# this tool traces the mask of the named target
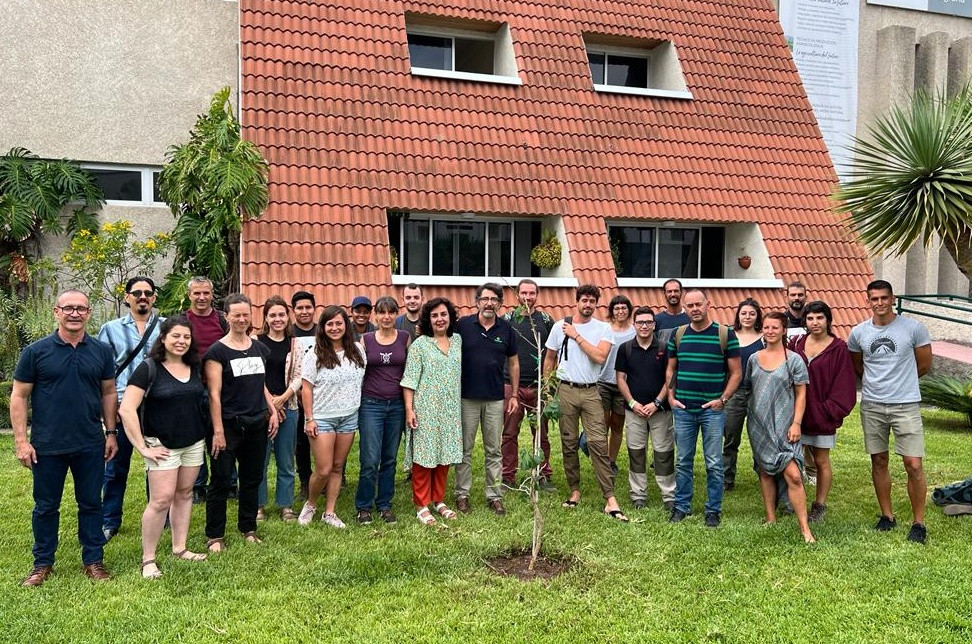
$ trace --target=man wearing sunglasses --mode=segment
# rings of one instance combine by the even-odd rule
[[[159,333],[159,324],[162,319],[153,308],[156,298],[154,281],[149,277],[135,276],[126,281],[124,302],[130,311],[123,316],[105,323],[101,328],[97,337],[111,348],[115,367],[115,388],[120,402],[130,377],[148,354]],[[105,466],[103,490],[103,511],[102,530],[106,540],[110,540],[120,529],[123,513],[123,505],[130,468],[133,448],[118,420],[118,455]]]
[[[105,538],[101,531],[102,509],[101,491],[105,462],[110,462],[117,450],[117,398],[113,380],[115,368],[109,347],[86,334],[85,327],[91,312],[87,295],[75,289],[59,294],[54,310],[58,326],[54,333],[27,346],[21,354],[15,371],[10,410],[17,460],[32,472],[34,505],[32,519],[34,568],[21,585],[39,587],[52,573],[58,541],[60,509],[67,473],[71,471],[78,508],[77,530],[82,552],[83,573],[91,579],[105,581],[111,578],[103,563]],[[28,402],[32,407],[31,432],[28,440],[27,421]]]

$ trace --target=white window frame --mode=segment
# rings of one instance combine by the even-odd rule
[[[688,91],[670,90],[651,87],[652,49],[633,48],[598,44],[594,43],[589,44],[585,42],[586,54],[605,54],[605,76],[600,80],[606,80],[607,72],[607,57],[613,55],[640,58],[644,58],[647,62],[647,88],[638,88],[594,82],[592,77],[593,88],[595,92],[633,95],[690,100],[694,96]],[[590,64],[588,59],[588,70],[590,73]]]
[[[412,75],[478,82],[493,83],[522,86],[522,80],[517,76],[510,76],[498,74],[483,74],[459,71],[455,71],[455,39],[458,37],[463,39],[493,42],[494,50],[501,45],[496,33],[483,32],[471,30],[440,28],[425,25],[406,25],[406,42],[409,35],[415,35],[447,38],[452,41],[451,54],[451,70],[443,70],[413,66],[409,60]]]
[[[106,205],[130,206],[135,205],[147,207],[155,207],[168,208],[167,203],[154,201],[154,189],[153,174],[162,171],[162,166],[139,166],[99,163],[80,163],[83,168],[91,170],[105,170],[131,172],[140,172],[142,200],[124,200],[110,199],[105,201]]]
[[[701,271],[702,249],[702,228],[718,228],[725,229],[725,225],[715,224],[681,223],[677,222],[671,225],[657,224],[648,224],[641,222],[609,221],[606,226],[609,244],[610,244],[610,228],[631,228],[654,229],[656,232],[654,236],[654,260],[653,271],[657,277],[659,273],[659,231],[668,229],[691,230],[698,230],[698,237],[699,249],[695,274],[700,275]],[[685,278],[674,276],[684,282],[688,280],[705,281],[715,281],[721,278]],[[642,277],[624,278],[618,276],[619,286],[622,280],[653,280],[659,278],[646,278]],[[660,283],[664,284],[665,278],[662,278]]]
[[[434,222],[506,223],[511,224],[510,246],[511,253],[509,270],[512,274],[515,263],[516,222],[538,222],[542,220],[535,218],[471,216],[425,213],[410,213],[407,221],[429,221],[429,256],[427,274],[404,274],[405,236],[405,220],[403,219],[399,228],[398,248],[402,249],[402,255],[399,259],[399,272],[393,274],[393,278],[400,277],[408,282],[422,284],[424,280],[433,280],[427,283],[464,285],[454,281],[446,282],[442,280],[451,280],[468,281],[472,284],[480,284],[484,280],[492,280],[496,281],[520,279],[514,276],[494,276],[484,275],[489,264],[489,225],[486,226],[486,233],[484,255],[484,274],[473,276],[444,276],[432,274],[433,259]],[[533,279],[539,279],[529,276],[521,276]]]

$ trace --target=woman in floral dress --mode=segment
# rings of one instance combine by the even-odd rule
[[[454,333],[458,316],[455,308],[449,300],[439,297],[428,301],[423,307],[420,318],[421,335],[411,344],[402,381],[406,419],[406,454],[412,454],[412,474],[413,498],[419,521],[426,525],[434,525],[436,521],[429,508],[430,503],[439,515],[447,519],[455,518],[456,514],[444,502],[449,466],[461,462],[463,454],[461,422],[461,337]]]

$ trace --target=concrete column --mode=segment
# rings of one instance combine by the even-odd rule
[[[965,37],[951,43],[948,54],[947,89],[948,96],[956,96],[972,78],[972,37]],[[969,279],[961,273],[949,254],[943,249],[940,254],[939,265],[938,292],[966,296],[972,296]]]
[[[892,25],[878,31],[873,77],[880,80],[875,89],[875,117],[884,114],[892,105],[906,105],[915,86],[916,28],[897,25]],[[906,256],[892,257],[888,253],[874,259],[875,278],[888,280],[897,289],[910,293],[906,285]]]
[[[949,35],[943,32],[935,32],[926,35],[920,41],[916,52],[914,85],[916,90],[923,90],[932,96],[944,95],[948,77]],[[905,292],[909,294],[921,294],[938,292],[941,241],[936,235],[926,248],[918,241],[906,254],[906,271]]]

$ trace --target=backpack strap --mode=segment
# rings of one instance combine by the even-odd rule
[[[569,339],[564,333],[564,337],[558,357],[558,361],[563,361],[568,359],[568,343]],[[567,316],[562,323],[566,324],[572,324],[572,316]]]
[[[676,352],[679,348],[682,340],[688,328],[688,325],[682,325],[676,329],[674,335]]]
[[[226,319],[225,314],[217,309],[218,322],[221,329],[224,334],[228,333],[230,329],[229,323]]]
[[[728,326],[719,324],[718,327],[719,338],[721,350],[725,357],[727,351],[728,341]]]

